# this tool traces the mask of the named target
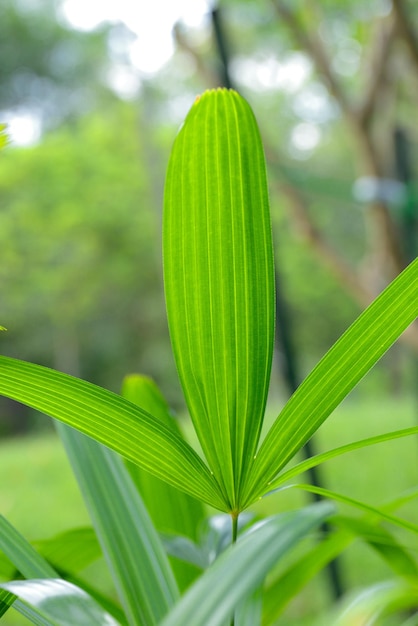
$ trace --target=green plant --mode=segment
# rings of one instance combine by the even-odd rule
[[[418,432],[416,427],[356,442],[311,459],[285,471],[286,464],[417,315],[418,260],[411,264],[356,321],[325,356],[290,399],[259,446],[270,375],[274,327],[274,271],[264,156],[255,119],[247,103],[234,91],[215,90],[198,97],[176,139],[168,168],[164,213],[164,273],[169,326],[174,353],[186,400],[205,460],[184,440],[155,384],[142,377],[127,377],[122,397],[91,384],[44,367],[0,356],[0,393],[54,416],[88,507],[95,530],[63,535],[36,551],[4,518],[0,523],[0,549],[4,554],[3,570],[24,578],[2,583],[0,615],[13,606],[35,624],[161,624],[165,626],[214,626],[232,619],[237,624],[273,623],[286,599],[350,541],[350,536],[365,536],[402,575],[416,577],[416,564],[390,534],[379,527],[381,518],[417,533],[418,527],[394,515],[393,508],[375,507],[323,489],[322,495],[349,503],[366,512],[357,527],[346,518],[334,519],[338,531],[313,548],[304,563],[295,563],[263,587],[264,576],[300,541],[336,513],[333,505],[326,501],[291,512],[279,514],[243,529],[237,541],[240,520],[249,523],[243,514],[255,501],[282,487],[288,479],[321,462],[348,451]],[[119,599],[105,597],[77,576],[83,565],[101,552],[105,555]],[[210,523],[199,536],[205,516],[204,504],[230,515],[231,525]],[[280,588],[286,588],[286,598],[274,601]],[[178,559],[171,566],[166,553]]]

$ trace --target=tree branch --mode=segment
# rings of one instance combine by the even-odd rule
[[[313,60],[319,73],[324,77],[330,92],[337,101],[351,128],[364,164],[365,173],[377,178],[384,178],[384,171],[368,125],[364,124],[362,118],[351,104],[334,73],[328,56],[319,38],[313,32],[307,33],[298,22],[294,13],[285,4],[282,0],[271,0],[279,16],[287,25],[299,45]],[[386,263],[387,276],[390,280],[405,267],[405,260],[401,250],[400,242],[394,225],[386,205],[382,202],[374,202],[371,208],[371,213],[374,217],[375,227],[379,235],[375,240],[381,248],[382,242],[387,255],[391,259],[391,263]]]
[[[406,8],[405,8],[403,0],[392,0],[392,3],[399,35],[405,42],[409,50],[412,60],[418,70],[418,39],[413,27],[408,17]]]
[[[175,42],[179,48],[192,57],[196,64],[198,74],[202,77],[208,89],[209,88],[215,88],[219,86],[219,79],[217,73],[211,70],[208,65],[203,59],[202,55],[198,53],[194,47],[188,41],[181,24],[177,23],[174,27],[173,32]]]
[[[359,120],[359,124],[364,128],[369,127],[372,117],[375,112],[379,94],[385,81],[387,64],[389,59],[397,28],[394,18],[382,21],[376,34],[373,51],[369,60],[368,67],[364,70],[366,81],[366,93],[357,113]]]
[[[333,71],[331,63],[325,50],[319,38],[313,32],[307,33],[299,23],[294,13],[280,0],[273,0],[273,5],[281,20],[286,23],[295,40],[299,45],[301,49],[305,51],[314,62],[318,71],[324,78],[329,90],[347,117],[351,118],[354,111],[347,98],[345,93]]]
[[[280,182],[276,180],[275,185],[277,192],[285,195],[288,200],[288,208],[297,233],[310,245],[324,264],[359,305],[362,309],[370,304],[378,294],[378,290],[371,289],[361,281],[357,273],[330,244],[314,224],[309,213],[305,200],[296,188],[287,182]],[[416,321],[404,333],[399,339],[418,353],[418,325]]]

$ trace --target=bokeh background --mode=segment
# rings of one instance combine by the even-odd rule
[[[0,6],[0,121],[8,124],[10,143],[0,156],[0,324],[9,329],[0,335],[0,353],[50,366],[118,391],[125,373],[139,372],[153,377],[179,416],[186,413],[171,354],[165,315],[161,260],[161,216],[165,170],[175,133],[197,94],[210,87],[232,86],[248,99],[257,117],[265,146],[270,188],[280,310],[269,414],[275,415],[293,388],[372,299],[416,255],[418,247],[418,121],[418,4],[404,0],[325,0],[224,0],[218,4],[202,0],[117,0],[2,0]],[[87,520],[49,420],[17,404],[0,398],[0,466],[7,479],[1,488],[0,510],[30,538],[38,538]],[[415,424],[418,418],[417,383],[418,328],[411,328],[320,432],[314,445],[320,450],[366,436]],[[416,442],[410,441],[330,463],[324,474],[329,486],[379,503],[417,483]],[[375,579],[386,570],[371,553],[365,563],[356,551],[346,557],[345,582],[349,586]],[[316,600],[312,594],[291,608],[300,625]]]

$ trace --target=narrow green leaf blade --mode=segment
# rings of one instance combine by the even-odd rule
[[[267,520],[239,538],[238,543],[224,551],[214,563],[185,594],[171,612],[163,621],[161,626],[183,626],[188,623],[197,626],[223,626],[240,602],[246,598],[259,587],[268,571],[300,540],[332,514],[334,510],[330,502],[322,502],[292,513],[276,516]]]
[[[3,516],[0,515],[0,549],[22,575],[26,578],[47,578],[56,577],[57,573],[49,564],[29,543]]]
[[[33,623],[45,626],[90,626],[97,624],[103,626],[119,626],[115,619],[102,609],[97,603],[82,590],[69,582],[59,579],[32,579],[34,580],[14,581],[6,583],[0,583],[0,588],[12,593],[18,597],[21,603],[29,608],[31,612],[21,611],[28,617],[33,615]]]
[[[0,515],[0,552],[4,554],[20,573],[27,578],[45,578],[56,577],[57,573],[50,565],[8,521],[4,517]],[[2,590],[0,597],[0,615],[4,614],[12,604],[19,611],[20,605],[6,590]]]
[[[328,616],[326,623],[331,623],[337,626],[351,626],[354,624],[365,624],[368,626],[378,625],[383,623],[383,618],[393,614],[399,613],[397,624],[402,619],[401,615],[408,609],[414,609],[418,606],[417,595],[417,585],[408,584],[402,580],[388,580],[376,584],[372,586],[356,592],[351,595],[348,601],[344,603],[342,608]]]
[[[323,497],[352,506],[360,510],[375,514],[381,518],[397,526],[414,533],[418,534],[418,525],[398,517],[386,512],[385,507],[377,507],[350,497],[328,489],[322,488],[307,484],[298,484],[290,486],[317,494]]]
[[[390,432],[356,441],[313,456],[299,463],[282,473],[274,480],[269,484],[269,490],[274,490],[290,479],[302,473],[327,461],[347,453],[374,445],[418,434],[418,426]]]
[[[257,455],[247,488],[245,504],[249,505],[269,489],[269,485],[285,465],[306,442],[331,413],[417,316],[418,312],[418,258],[404,270],[357,319],[322,359],[289,400],[268,433]]]
[[[337,516],[333,518],[333,523],[341,527],[350,531],[355,537],[360,538],[369,544],[388,564],[395,573],[411,581],[418,579],[418,568],[410,553],[402,547],[393,535],[387,530],[381,526],[370,522],[365,518],[353,518],[345,516]]]
[[[251,464],[259,439],[270,376],[274,326],[274,276],[271,231],[264,158],[259,132],[250,107],[236,92],[220,89],[204,93],[193,105],[175,141],[169,164],[166,183],[163,228],[164,273],[168,320],[175,359],[190,413],[203,450],[232,510],[240,508],[241,485]]]
[[[351,518],[339,516],[332,516],[331,524],[340,528],[311,548],[268,585],[263,595],[263,626],[268,626],[276,622],[286,607],[314,576],[318,574],[328,563],[339,555],[352,543],[355,538],[359,538],[370,544],[387,562],[394,572],[398,573],[411,581],[416,579],[416,565],[408,553],[388,531],[374,522],[369,521],[370,515],[360,518]]]
[[[75,428],[102,443],[156,476],[191,495],[221,510],[225,510],[225,505],[217,485],[203,461],[187,443],[153,416],[119,396],[90,383],[44,367],[0,355],[0,394],[12,398],[47,414]]]
[[[133,463],[127,462],[127,466],[155,526],[160,533],[166,533],[188,537],[194,541],[198,539],[198,529],[205,516],[205,511],[201,502],[183,493],[157,478],[146,472]],[[153,415],[178,434],[182,436],[176,420],[170,415],[168,405],[154,381],[145,376],[135,374],[125,377],[122,388],[122,394],[125,398],[141,407]],[[199,573],[198,569],[183,561],[173,560],[172,564],[176,579],[181,589],[187,588]]]
[[[178,590],[169,564],[162,545],[126,467],[118,455],[95,441],[60,423],[58,429],[80,487],[119,596],[129,622],[132,626],[157,624],[174,603],[178,596]]]

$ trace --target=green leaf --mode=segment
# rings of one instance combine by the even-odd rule
[[[263,600],[263,589],[260,587],[241,603],[236,610],[234,617],[235,621],[234,626],[253,626],[261,624]]]
[[[245,507],[250,504],[267,491],[278,473],[306,442],[330,414],[416,317],[418,313],[418,258],[404,270],[357,319],[322,359],[289,400],[266,436],[257,455],[246,490]]]
[[[0,589],[0,618],[5,614],[14,603],[16,601],[16,597],[12,594],[2,589]]]
[[[172,556],[184,562],[192,564],[197,568],[204,570],[208,565],[207,555],[205,550],[187,537],[185,537],[178,535],[172,535],[161,533],[161,539],[167,553]]]
[[[331,623],[337,626],[351,626],[354,624],[366,624],[370,626],[381,624],[383,617],[399,612],[418,607],[417,594],[417,586],[408,584],[401,580],[391,580],[378,583],[351,595],[349,599],[337,613],[330,616],[326,623]]]
[[[414,533],[418,534],[418,525],[393,515],[386,512],[385,507],[376,507],[328,489],[322,488],[307,484],[298,484],[296,485],[291,485],[290,488],[292,487],[320,495],[320,496],[346,504],[367,512],[372,513],[385,520],[397,526]]]
[[[418,568],[408,551],[403,548],[389,531],[382,527],[375,524],[371,523],[366,519],[353,518],[345,516],[335,516],[332,521],[339,526],[350,531],[354,536],[362,539],[368,543],[388,564],[395,573],[410,580],[414,580],[418,578]]]
[[[0,550],[15,567],[24,577],[48,578],[57,576],[56,572],[49,564],[4,517],[0,515]],[[19,609],[20,605],[16,602],[14,602],[15,598],[11,598],[8,590],[0,590],[0,615],[4,614],[13,603],[14,608]]]
[[[56,577],[57,573],[49,564],[5,518],[0,515],[0,549],[13,564],[20,573],[26,578],[47,578]]]
[[[97,624],[103,626],[118,626],[117,622],[107,613],[90,597],[84,591],[72,584],[60,579],[36,579],[21,581],[13,581],[6,583],[0,583],[0,588],[12,593],[18,597],[22,605],[14,603],[14,608],[18,608],[23,605],[19,612],[31,619],[33,623],[44,626],[90,626]]]
[[[81,490],[128,621],[131,626],[157,624],[172,606],[178,596],[178,590],[169,564],[162,545],[149,517],[148,513],[122,460],[117,454],[78,432],[59,423],[58,431],[63,441],[70,461]]]
[[[6,357],[0,357],[0,394],[14,399],[49,415],[77,429],[102,443],[161,479],[220,510],[225,510],[226,505],[223,500],[216,482],[199,456],[186,442],[158,420],[143,410],[117,395],[90,383],[44,367]]]
[[[263,594],[263,617],[262,622],[263,626],[269,626],[275,623],[287,606],[293,599],[306,585],[312,579],[327,565],[340,554],[353,541],[353,536],[346,531],[341,530],[332,534],[328,537],[312,547],[306,553],[271,582]]]
[[[174,355],[190,413],[204,453],[232,511],[240,509],[242,484],[251,466],[260,435],[270,376],[274,326],[274,275],[271,232],[264,158],[259,132],[251,108],[236,92],[220,89],[206,92],[194,103],[175,141],[168,168],[165,193],[163,231],[164,275],[168,319]]]
[[[161,626],[182,626],[189,624],[196,626],[223,626],[241,601],[245,599],[260,586],[269,570],[297,543],[333,513],[333,507],[327,502],[322,502],[291,513],[287,513],[267,519],[238,538],[238,542],[223,552],[213,564],[186,593],[163,621]]]
[[[73,574],[82,570],[102,556],[102,552],[95,533],[92,528],[83,527],[79,528],[71,529],[51,538],[33,542],[35,549],[58,571],[67,574]]]
[[[374,445],[417,434],[418,432],[418,427],[411,427],[407,429],[402,429],[363,439],[313,456],[297,464],[288,470],[279,475],[269,486],[271,491],[276,489],[290,479],[326,461],[355,450]]]
[[[179,491],[166,483],[146,472],[133,463],[127,462],[127,466],[155,526],[159,532],[185,536],[193,540],[197,540],[197,531],[205,516],[205,512],[202,503]],[[182,436],[176,420],[170,415],[167,403],[154,381],[145,376],[137,375],[130,375],[124,378],[122,389],[122,394],[125,398],[141,407],[160,420],[177,434]],[[176,579],[181,589],[187,588],[200,572],[196,568],[183,561],[176,560],[171,560]]]
[[[286,607],[305,586],[316,575],[331,561],[341,554],[355,538],[359,538],[366,542],[377,551],[393,570],[411,581],[416,577],[417,568],[409,553],[399,545],[395,538],[385,529],[373,522],[369,521],[370,515],[360,518],[351,518],[339,516],[333,516],[330,522],[340,528],[311,548],[273,580],[269,584],[263,595],[263,626],[267,626],[276,622]]]

